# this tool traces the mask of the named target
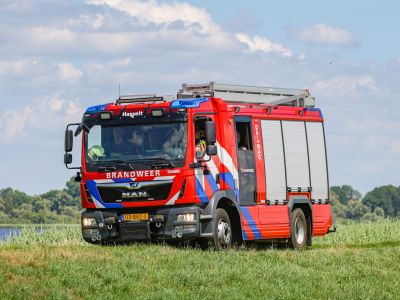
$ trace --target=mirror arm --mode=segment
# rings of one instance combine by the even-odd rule
[[[201,159],[196,162],[194,162],[190,163],[189,167],[192,168],[207,168],[207,166],[206,165],[202,165],[202,163],[207,162],[209,162],[211,159],[211,155],[206,154],[210,157],[208,158],[210,159],[206,160]]]
[[[67,169],[70,169],[73,170],[71,169],[80,170],[81,173],[82,171],[82,167],[69,167],[67,164],[65,165]]]
[[[78,126],[82,124],[80,123],[71,123],[66,126],[66,130],[68,130],[70,126]]]

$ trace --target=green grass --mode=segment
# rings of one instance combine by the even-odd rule
[[[400,294],[400,220],[382,220],[374,223],[351,223],[339,225],[337,233],[314,239],[314,245],[309,249],[304,251],[248,246],[225,253],[185,248],[176,248],[165,245],[141,244],[118,246],[98,246],[86,244],[80,237],[80,228],[76,226],[55,226],[40,234],[36,234],[34,229],[26,229],[22,235],[0,245],[0,299],[50,298],[55,299],[177,299],[243,299],[247,298],[298,299],[398,299]]]

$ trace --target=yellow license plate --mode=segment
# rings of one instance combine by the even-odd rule
[[[148,213],[139,213],[135,214],[124,214],[121,216],[121,220],[124,221],[147,221],[149,217]]]

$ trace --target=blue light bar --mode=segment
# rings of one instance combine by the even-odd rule
[[[323,115],[321,109],[319,108],[306,108],[303,110],[308,111],[318,111],[320,114],[320,116],[323,120]]]
[[[209,98],[189,98],[187,99],[182,99],[174,100],[171,104],[171,108],[197,108],[199,107],[201,103],[208,101],[209,101]]]
[[[110,104],[105,104],[101,105],[91,106],[87,108],[85,113],[87,114],[88,113],[94,113],[101,112],[105,111],[105,108]]]

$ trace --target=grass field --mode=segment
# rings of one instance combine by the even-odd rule
[[[337,233],[314,239],[314,244],[310,249],[302,251],[294,251],[286,249],[274,249],[269,246],[257,247],[250,245],[225,253],[185,248],[177,248],[165,245],[138,244],[119,246],[97,246],[86,244],[81,240],[79,226],[63,226],[54,227],[39,235],[33,230],[27,230],[19,237],[4,243],[0,243],[0,299],[30,299],[34,298],[73,299],[89,298],[94,299],[238,299],[252,298],[295,299],[400,299],[400,220],[384,220],[373,223],[359,223],[339,224]]]

